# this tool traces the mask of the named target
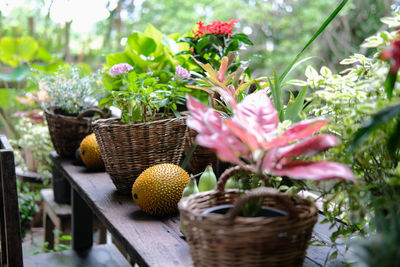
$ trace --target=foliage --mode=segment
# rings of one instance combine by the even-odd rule
[[[98,81],[100,78],[100,71],[92,75],[82,75],[82,69],[72,66],[66,69],[62,68],[53,75],[49,75],[42,77],[39,81],[39,87],[48,93],[51,99],[50,106],[55,106],[62,109],[66,114],[75,115],[84,110],[96,105],[96,101],[94,93],[99,85],[98,86]]]
[[[398,84],[396,81],[391,101],[388,97],[384,84],[386,75],[390,66],[380,59],[381,52],[390,42],[396,38],[396,32],[389,32],[383,31],[367,39],[362,47],[374,48],[375,52],[371,58],[359,53],[341,61],[343,65],[353,65],[339,74],[334,74],[328,67],[322,67],[319,72],[309,65],[305,74],[308,81],[292,81],[292,83],[302,86],[308,86],[314,91],[307,99],[311,102],[306,109],[308,115],[322,115],[331,120],[330,132],[341,137],[342,143],[336,148],[331,150],[321,157],[329,159],[333,158],[339,161],[351,164],[353,170],[359,178],[357,187],[344,183],[331,183],[321,187],[313,187],[313,190],[320,191],[327,201],[324,207],[324,213],[327,217],[327,221],[337,225],[339,229],[330,237],[333,241],[340,236],[349,236],[355,232],[364,233],[369,225],[373,230],[375,222],[370,220],[374,207],[373,198],[380,197],[389,200],[399,194],[394,188],[398,183],[399,178],[398,163],[400,158],[399,151],[393,145],[392,150],[388,150],[387,145],[391,140],[398,123],[397,109],[399,98]],[[354,137],[359,142],[363,141],[363,145],[359,146],[350,153],[348,149]],[[337,223],[337,218],[341,218],[345,224]],[[394,21],[386,18],[383,22]],[[372,114],[372,119],[367,121]],[[364,121],[368,122],[362,126]]]
[[[304,121],[294,125],[282,133],[277,133],[279,118],[265,91],[261,90],[256,93],[248,95],[238,104],[233,95],[225,95],[233,109],[233,117],[223,119],[213,108],[207,108],[199,102],[189,97],[188,106],[190,113],[187,123],[190,128],[197,131],[196,142],[201,145],[215,151],[220,159],[231,162],[253,173],[266,174],[277,176],[286,176],[296,179],[324,180],[333,178],[354,179],[353,175],[349,169],[342,164],[331,162],[319,162],[303,161],[295,157],[314,155],[338,144],[335,137],[330,135],[313,135],[319,132],[322,127],[326,125],[327,121],[319,119]]]
[[[40,196],[39,191],[30,191],[29,186],[25,183],[23,183],[19,180],[17,180],[18,197],[19,205],[20,216],[21,232],[23,238],[29,229],[29,224],[35,214],[39,211],[39,206],[38,208],[37,202],[41,200]]]
[[[220,21],[214,21],[209,25],[204,26],[203,22],[197,21],[198,29],[193,31],[189,36],[183,37],[177,41],[187,43],[189,46],[188,50],[180,52],[179,54],[190,54],[195,60],[204,64],[210,64],[215,68],[219,66],[223,57],[228,55],[229,53],[238,51],[240,49],[244,49],[246,45],[253,45],[253,44],[245,33],[237,33],[233,34],[233,28],[237,21],[229,19],[230,23],[223,23]]]
[[[395,199],[382,198],[376,198],[372,199],[374,206],[374,214],[371,216],[376,226],[376,232],[371,229],[367,237],[354,240],[351,244],[356,257],[354,266],[360,267],[375,266],[390,267],[395,263],[400,262],[400,252],[398,248],[400,247],[400,222],[398,218],[400,217],[399,194]]]
[[[161,70],[173,72],[176,66],[180,65],[184,67],[188,67],[185,63],[187,56],[182,55],[176,56],[178,45],[176,42],[178,35],[174,34],[167,36],[162,33],[150,24],[143,33],[136,32],[129,35],[124,51],[123,53],[110,54],[106,56],[106,63],[104,67],[108,71],[113,66],[120,63],[127,63],[134,67],[135,73],[143,73],[151,71],[155,72]],[[168,80],[168,76],[165,77],[163,71],[159,73],[161,82],[164,82]],[[109,76],[108,79],[110,83],[114,82],[113,77]]]
[[[159,78],[158,72],[141,73],[133,70],[133,68],[126,68],[126,71],[115,75],[113,84],[107,82],[107,77],[105,79],[106,94],[99,103],[100,107],[108,106],[106,107],[115,106],[121,110],[121,118],[122,122],[128,123],[152,121],[160,117],[165,118],[169,117],[173,114],[176,116],[180,116],[178,111],[179,107],[185,104],[185,94],[191,90],[183,86],[187,82],[177,74],[174,78],[170,72],[163,72],[168,78],[168,82],[163,83]],[[112,76],[106,73],[105,76]]]
[[[55,242],[53,250],[48,248],[49,243],[47,241],[41,244],[36,244],[35,242],[34,246],[40,250],[37,250],[32,253],[35,255],[43,253],[57,252],[61,251],[68,250],[72,249],[70,245],[64,244],[62,242],[68,241],[72,240],[72,237],[69,235],[62,235],[61,236],[62,232],[56,229],[52,231],[57,237],[58,235],[58,242]]]
[[[27,152],[28,151],[32,153],[34,159],[38,164],[37,169],[37,173],[42,177],[44,184],[48,184],[51,177],[52,162],[50,158],[50,152],[54,149],[50,137],[49,133],[48,128],[45,122],[39,123],[33,123],[30,119],[26,118],[21,118],[19,122],[16,126],[16,129],[19,133],[19,139],[12,142],[18,146],[21,151]]]

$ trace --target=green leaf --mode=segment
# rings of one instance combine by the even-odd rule
[[[324,30],[336,16],[346,4],[349,0],[342,0],[342,1],[338,6],[330,15],[324,22],[317,31],[297,55],[295,58],[282,74],[279,78],[280,83],[281,82],[285,80],[287,76],[291,71],[295,63],[296,63],[303,53],[313,42]]]
[[[232,35],[231,34],[230,39],[236,39],[244,43],[249,45],[253,45],[253,42],[249,39],[247,35],[243,33],[240,33],[236,34]]]
[[[157,29],[157,28],[150,24],[149,24],[146,29],[145,28],[144,34],[152,39],[157,43],[161,43],[163,36],[164,36],[162,32]]]
[[[36,59],[38,59],[45,62],[50,61],[52,58],[51,54],[45,49],[41,47],[39,47],[36,55]]]
[[[157,45],[156,41],[154,39],[143,34],[138,32],[132,34],[128,37],[127,44],[139,55],[150,56],[152,53],[156,51]],[[161,43],[161,38],[160,41]]]
[[[283,107],[282,94],[280,86],[280,83],[278,79],[276,70],[274,70],[274,78],[273,82],[269,79],[270,88],[272,93],[274,106],[277,111],[279,115],[280,121],[283,121]]]
[[[353,139],[350,148],[350,152],[351,152],[360,145],[365,142],[370,135],[371,134],[382,126],[387,123],[394,118],[400,116],[400,104],[396,104],[398,105],[388,107],[380,111],[373,116],[371,118],[364,122],[360,129],[353,135]]]
[[[106,61],[108,66],[111,67],[116,64],[123,63],[127,63],[132,65],[133,66],[135,65],[131,58],[129,57],[124,53],[116,53],[114,54],[110,54],[106,56]]]
[[[17,39],[17,51],[18,55],[21,59],[29,61],[33,60],[37,51],[39,47],[39,45],[35,39],[29,36],[25,36],[27,37],[21,37]]]
[[[387,147],[390,155],[395,158],[396,152],[400,147],[400,122],[398,121],[395,126],[394,129],[390,135],[389,138]]]
[[[391,100],[394,86],[395,86],[395,84],[397,76],[397,72],[392,72],[389,70],[388,74],[384,83],[384,86],[386,94],[389,100]]]
[[[304,106],[304,101],[307,91],[308,87],[306,86],[304,86],[298,94],[294,102],[292,103],[288,103],[285,114],[285,120],[289,120],[293,122],[296,122],[300,120],[299,115],[302,110]]]

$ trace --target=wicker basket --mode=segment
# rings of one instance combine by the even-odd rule
[[[207,148],[197,145],[189,161],[189,167],[192,173],[196,174],[204,171],[208,165],[212,165],[214,171],[218,170],[218,159],[215,153],[211,150]],[[185,144],[185,151],[184,149],[185,154],[188,154],[192,146],[195,142],[195,139],[197,135],[197,131],[188,128],[188,133],[186,137]]]
[[[76,116],[69,116],[58,114],[56,107],[50,107],[48,110],[44,105],[43,108],[49,129],[51,139],[56,152],[62,157],[73,157],[76,150],[79,146],[83,138],[92,132],[92,124],[93,120],[99,118],[94,116],[95,113],[99,113],[102,118],[108,115],[96,108],[87,109],[83,111]]]
[[[239,197],[239,190],[235,189],[224,190],[224,184],[232,172],[229,168],[221,177],[216,190],[195,194],[181,200],[178,205],[184,220],[185,234],[190,247],[190,251],[195,266],[225,266],[229,267],[238,266],[302,266],[306,254],[306,250],[312,233],[313,227],[317,220],[317,209],[313,202],[298,196],[291,196],[280,193],[271,188],[262,187],[247,192],[245,196]],[[243,217],[237,216],[245,202],[260,197],[264,198],[263,205],[272,208],[278,209],[287,212],[289,216],[277,217]],[[203,216],[204,211],[212,207],[227,204],[236,205],[225,215],[211,213]]]
[[[107,171],[118,191],[123,194],[129,194],[136,178],[147,168],[156,164],[163,163],[168,163],[179,164],[183,153],[186,130],[185,117],[179,118],[167,119],[150,122],[133,124],[125,124],[116,119],[97,120],[93,125],[93,129],[95,133]]]

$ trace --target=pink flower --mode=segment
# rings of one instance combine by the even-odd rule
[[[332,162],[316,162],[296,160],[297,156],[311,156],[338,144],[334,136],[326,134],[316,135],[329,121],[322,119],[316,119],[300,122],[278,135],[277,130],[279,121],[277,113],[265,91],[261,90],[245,97],[242,102],[232,105],[233,117],[223,119],[214,109],[206,107],[195,99],[188,97],[188,107],[190,115],[187,121],[187,125],[198,132],[196,140],[200,145],[214,150],[221,159],[247,168],[255,172],[262,171],[277,176],[286,176],[296,179],[306,179],[321,180],[339,178],[353,180],[354,176],[349,168],[343,164]]]
[[[176,68],[175,73],[175,75],[181,77],[183,79],[185,79],[190,78],[190,74],[189,71],[182,67],[183,66],[178,65]]]
[[[130,64],[126,63],[120,63],[112,66],[109,72],[109,74],[113,77],[124,73],[128,73],[129,71],[133,69],[133,68]]]

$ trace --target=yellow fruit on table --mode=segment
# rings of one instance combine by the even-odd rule
[[[88,169],[97,170],[104,169],[104,163],[101,155],[99,146],[98,144],[94,133],[92,133],[84,138],[81,143],[80,145],[79,152],[81,159]]]
[[[177,211],[177,204],[182,196],[182,192],[189,182],[190,178],[187,172],[179,166],[172,164],[159,164],[148,168],[139,175],[132,187],[132,197],[136,204],[145,212],[151,215],[161,216],[170,215]]]

